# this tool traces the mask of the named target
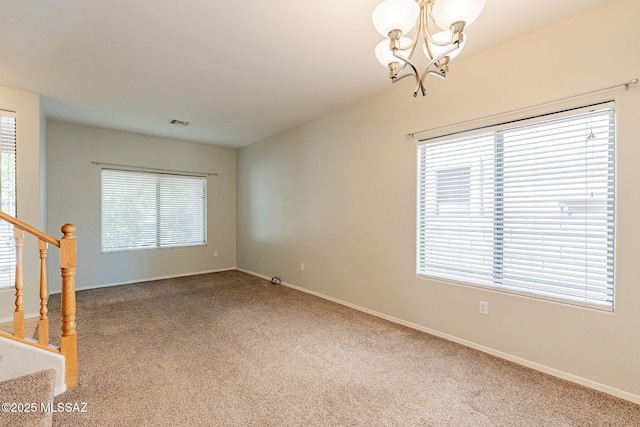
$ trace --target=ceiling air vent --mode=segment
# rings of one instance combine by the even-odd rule
[[[183,120],[173,119],[170,122],[170,124],[174,124],[173,125],[185,127],[189,125],[191,123]]]

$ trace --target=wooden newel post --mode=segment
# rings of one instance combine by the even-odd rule
[[[65,377],[66,387],[69,389],[77,385],[77,341],[75,317],[76,312],[75,289],[76,259],[76,239],[73,233],[77,230],[73,224],[66,224],[61,227],[63,235],[60,240],[60,265],[62,281],[61,303],[62,331],[60,346],[60,351],[65,357],[66,373]]]

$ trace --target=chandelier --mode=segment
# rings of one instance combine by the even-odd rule
[[[416,97],[419,91],[424,97],[427,93],[424,81],[429,74],[445,78],[449,70],[449,62],[460,53],[465,44],[464,30],[478,17],[484,6],[485,0],[385,0],[376,7],[372,16],[375,28],[379,33],[388,38],[380,42],[375,49],[376,58],[383,66],[388,67],[391,80],[395,83],[409,76],[414,76],[417,85],[412,96]],[[428,64],[420,70],[418,65],[411,59],[421,43]],[[403,37],[416,27],[413,39]]]

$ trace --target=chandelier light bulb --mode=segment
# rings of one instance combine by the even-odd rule
[[[435,22],[441,29],[446,30],[450,28],[453,23],[461,21],[465,22],[465,28],[472,24],[480,14],[485,4],[485,0],[437,0],[434,5],[432,11],[433,18]]]
[[[398,62],[400,67],[404,66],[404,62],[394,56],[392,51],[390,48],[390,43],[389,39],[385,39],[378,43],[375,49],[375,55],[378,60],[384,67],[388,67],[389,64],[393,62]],[[401,46],[405,47],[411,45],[411,40],[405,37],[401,37],[399,41]],[[406,56],[403,51],[399,51],[400,56]]]
[[[416,25],[420,11],[419,5],[413,0],[385,0],[376,7],[372,16],[374,25],[377,31],[384,37],[388,37],[390,31],[395,30],[399,30],[404,34],[408,33]]]

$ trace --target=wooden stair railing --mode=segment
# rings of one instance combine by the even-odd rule
[[[76,311],[75,286],[76,262],[76,239],[74,235],[76,227],[71,224],[66,224],[61,227],[63,235],[59,240],[5,213],[0,210],[0,219],[7,221],[13,225],[16,245],[15,303],[13,335],[0,332],[0,336],[12,339],[50,351],[62,354],[65,358],[65,383],[68,390],[77,385],[77,341],[75,317]],[[38,341],[25,339],[23,297],[24,278],[22,265],[24,238],[25,231],[38,239],[38,246],[40,262],[40,316],[38,326]],[[59,348],[49,345],[49,323],[47,303],[48,293],[46,275],[46,261],[48,254],[48,243],[58,247],[60,251],[60,266],[62,282],[61,293],[61,335]]]

